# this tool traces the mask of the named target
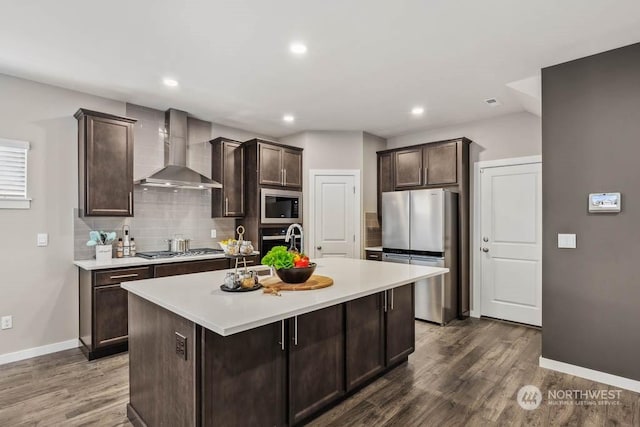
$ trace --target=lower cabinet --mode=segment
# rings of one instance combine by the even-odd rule
[[[415,350],[414,284],[410,284],[345,303],[346,327],[346,380],[347,391],[352,391],[380,373],[385,369],[406,359]]]
[[[148,266],[90,271],[80,269],[79,292],[79,337],[82,344],[81,348],[89,360],[128,350],[128,292],[121,288],[120,284],[127,281],[137,280],[155,277],[162,277],[208,271],[220,270],[229,268],[229,260],[225,258],[171,263]]]
[[[387,296],[385,305],[386,309],[386,365],[392,365],[404,359],[415,350],[415,316],[414,293],[414,285],[410,284],[386,291]]]
[[[291,424],[297,424],[322,408],[336,401],[345,393],[344,374],[345,370],[344,351],[343,305],[341,304],[289,319],[289,419]]]
[[[285,336],[285,320],[229,336],[224,337],[207,330],[203,330],[202,354],[206,355],[202,360],[202,401],[203,425],[220,427],[227,426],[286,426],[286,352],[283,340]]]

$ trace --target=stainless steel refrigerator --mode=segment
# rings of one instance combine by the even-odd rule
[[[415,317],[419,319],[444,324],[457,317],[458,297],[458,195],[445,189],[426,189],[422,190],[387,192],[382,194],[382,229],[383,261],[450,268],[450,272],[444,275],[416,282],[415,287]]]

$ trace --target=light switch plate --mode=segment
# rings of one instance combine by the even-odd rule
[[[576,234],[560,234],[559,232],[558,237],[558,242],[557,244],[558,248],[566,248],[575,249],[576,247]]]
[[[217,230],[215,229],[211,229],[211,235],[210,233],[211,238],[216,238],[217,236]]]
[[[40,247],[44,247],[48,246],[48,234],[46,233],[41,233],[37,234],[37,246]]]

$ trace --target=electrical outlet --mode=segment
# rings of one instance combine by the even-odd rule
[[[38,233],[37,236],[37,246],[40,247],[44,247],[48,246],[48,234],[46,233]]]
[[[6,316],[3,316],[1,319],[1,329],[3,330],[12,328],[12,316],[10,315]]]
[[[211,229],[211,238],[216,238],[217,236],[217,230],[215,229]]]
[[[177,332],[175,332],[175,346],[176,354],[185,360],[187,360],[187,337],[186,337],[181,334]]]

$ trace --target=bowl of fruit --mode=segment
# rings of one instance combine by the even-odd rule
[[[277,276],[284,282],[291,284],[298,284],[306,282],[313,274],[317,264],[310,262],[308,257],[301,253],[290,251],[284,246],[276,246],[269,251],[262,259],[262,264],[275,268]]]

